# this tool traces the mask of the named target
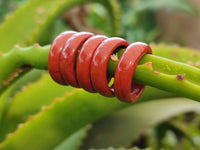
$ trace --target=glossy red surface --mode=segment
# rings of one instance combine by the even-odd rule
[[[78,84],[76,77],[75,67],[76,67],[75,63],[76,63],[75,61],[77,53],[80,47],[86,40],[92,36],[94,35],[88,32],[80,32],[75,34],[68,39],[63,50],[61,54],[60,60],[60,64],[61,72],[66,83],[71,85],[75,87],[79,87]]]
[[[109,59],[114,50],[119,47],[126,47],[130,44],[128,42],[123,39],[119,38],[108,38],[101,43],[95,52],[91,65],[91,78],[94,89],[101,94],[105,96],[110,96],[108,97],[114,96],[113,90],[108,86],[107,71],[107,67]]]
[[[56,38],[53,42],[51,46],[48,58],[48,69],[51,76],[55,81],[61,84],[67,84],[65,83],[60,71],[60,56],[64,46],[65,46],[65,42],[74,34],[77,32],[71,31],[67,31],[60,34],[60,35],[56,37]]]
[[[95,91],[92,85],[90,72],[91,70],[91,63],[93,56],[93,55],[97,48],[107,37],[99,35],[89,38],[85,43],[84,43],[82,47],[77,60],[76,69],[76,74],[79,86],[83,88],[88,91],[92,92],[96,92]]]
[[[145,53],[150,53],[151,55],[152,51],[151,48],[146,44],[145,43],[137,42],[138,43],[134,43],[128,46],[122,55],[118,63],[115,73],[115,79],[114,84],[115,94],[119,100],[126,102],[133,102],[137,100],[141,95],[144,90],[145,86],[146,85],[139,84],[132,82],[132,77],[133,79],[134,72],[139,61]]]
[[[139,42],[134,43],[130,45],[128,42],[123,39],[115,37],[111,38],[107,38],[106,36],[99,35],[95,36],[92,34],[87,32],[83,32],[77,33],[72,31],[64,32],[57,37],[52,44],[49,55],[48,62],[48,66],[49,72],[53,79],[57,82],[61,84],[70,85],[76,87],[81,87],[90,92],[98,92],[103,95],[111,97],[115,96],[122,101],[127,102],[133,102],[137,100],[141,95],[144,90],[145,85],[140,84],[133,82],[132,77],[133,79],[134,72],[139,61],[145,53],[152,53],[151,48],[147,44]],[[115,73],[114,78],[114,84],[110,88],[108,85],[109,79],[107,76],[107,70],[108,62],[113,52],[120,47],[126,48],[119,60]]]

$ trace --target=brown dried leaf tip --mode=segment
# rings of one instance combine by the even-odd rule
[[[180,81],[184,81],[185,79],[185,73],[181,74],[180,74],[175,77]]]
[[[110,56],[111,60],[116,62],[119,61],[117,52],[116,54],[113,54]]]

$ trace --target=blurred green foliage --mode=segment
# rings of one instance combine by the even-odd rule
[[[191,15],[197,15],[197,11],[195,7],[187,0],[175,0],[177,1],[171,0],[118,0],[121,6],[122,14],[122,20],[121,25],[120,36],[126,39],[130,42],[136,41],[140,41],[148,43],[158,40],[159,35],[161,30],[157,27],[156,20],[156,13],[160,10],[172,11],[174,12],[181,11]],[[109,21],[108,20],[108,15],[104,7],[99,4],[92,4],[90,8],[90,12],[88,17],[86,18],[88,23],[94,27],[101,30],[105,33],[110,33]],[[19,6],[28,0],[0,0],[0,22],[4,20],[7,14],[13,11]],[[67,29],[71,29],[62,20],[60,17],[55,23],[53,35],[51,39],[52,40],[61,32]]]
[[[4,19],[6,14],[10,13],[11,12],[12,12],[17,9],[17,7],[26,2],[28,0],[0,0],[0,21],[1,23]]]
[[[136,41],[140,41],[148,43],[154,41],[158,38],[160,31],[156,23],[156,13],[160,10],[174,11],[173,12],[181,11],[191,15],[197,15],[197,11],[193,5],[187,0],[175,0],[177,1],[171,0],[118,0],[121,6],[122,12],[122,19],[120,36],[121,36],[128,40],[130,43]],[[102,30],[106,33],[108,32],[108,26],[107,22],[106,12],[103,8],[98,5],[94,5],[91,10],[91,14],[89,20],[92,25]]]

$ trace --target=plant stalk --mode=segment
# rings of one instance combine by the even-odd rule
[[[154,55],[147,54],[142,57],[135,71],[133,79],[135,83],[136,82],[151,86],[170,92],[176,93],[177,95],[186,97],[195,100],[200,101],[200,69],[193,66]],[[32,68],[43,69],[48,69],[48,55],[50,47],[49,45],[42,47],[38,45],[33,45],[35,46],[24,48],[16,47],[8,53],[0,55],[0,71],[1,69],[0,78],[0,91],[4,91],[7,86],[13,82],[16,77],[20,76],[20,74],[24,72],[24,70]],[[108,75],[113,76],[118,62],[114,61],[110,59],[108,65]],[[125,49],[121,49],[117,52],[119,57],[120,57],[124,50]],[[200,54],[196,51],[198,57],[200,58]]]

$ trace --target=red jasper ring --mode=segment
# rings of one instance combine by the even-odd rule
[[[123,39],[119,38],[109,38],[102,42],[97,49],[93,57],[93,59],[91,65],[91,79],[95,90],[101,94],[105,96],[109,96],[110,97],[114,96],[114,90],[108,86],[107,73],[107,66],[109,59],[111,55],[114,51],[116,49],[119,47],[126,47],[130,44],[128,42]]]
[[[75,61],[77,53],[80,47],[86,40],[92,36],[93,36],[93,34],[86,32],[81,32],[73,35],[69,38],[65,44],[65,46],[61,54],[60,61],[61,72],[66,83],[71,85],[75,87],[79,87],[78,84],[76,77],[75,68]]]
[[[152,52],[151,48],[147,44],[138,42],[130,45],[126,40],[117,37],[109,38],[105,36],[99,35],[94,36],[92,33],[86,32],[82,32],[78,33],[73,31],[68,31],[60,34],[53,42],[49,53],[48,62],[48,66],[49,72],[52,78],[57,82],[64,85],[70,85],[76,87],[80,87],[90,92],[98,92],[102,95],[110,97],[115,96],[122,101],[127,102],[133,102],[137,100],[141,95],[144,90],[145,85],[140,84],[133,82],[133,78],[134,72],[139,61],[145,53],[151,54]],[[118,48],[124,48],[125,50],[119,60],[117,58],[118,64],[115,72],[114,79],[114,84],[109,87],[108,85],[109,79],[107,75],[107,70],[108,62],[110,58],[113,53]]]
[[[60,71],[60,58],[61,52],[62,52],[65,45],[65,43],[70,37],[76,33],[77,32],[71,31],[67,31],[60,34],[60,35],[56,37],[56,38],[53,42],[51,46],[48,58],[48,69],[51,76],[55,81],[61,84],[65,85],[67,83],[65,83]]]
[[[91,63],[94,53],[99,45],[106,39],[108,38],[104,36],[97,35],[90,38],[84,43],[78,56],[76,67],[76,74],[79,85],[81,87],[90,92],[95,92],[95,91],[92,84],[91,80],[91,76],[90,72],[91,68]]]
[[[152,52],[151,48],[146,44],[144,43],[138,42],[130,45],[129,45],[123,53],[118,63],[115,73],[115,79],[114,84],[115,94],[117,97],[119,99],[126,102],[133,102],[137,100],[140,97],[144,90],[145,86],[145,85],[140,84],[133,82],[132,81],[132,77],[133,79],[134,72],[139,61],[145,53],[147,53],[151,54]]]

